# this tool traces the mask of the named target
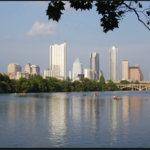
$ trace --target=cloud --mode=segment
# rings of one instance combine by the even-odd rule
[[[3,36],[2,39],[10,39],[10,36],[8,34],[7,36]]]
[[[29,32],[27,32],[27,35],[31,36],[36,35],[40,35],[45,34],[43,35],[50,34],[55,34],[56,24],[52,23],[50,23],[46,24],[42,23],[41,24],[37,21],[36,20]]]

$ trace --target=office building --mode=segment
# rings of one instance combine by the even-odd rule
[[[8,75],[16,75],[18,73],[16,72],[21,72],[22,69],[20,65],[15,63],[10,63],[8,66]]]
[[[62,78],[66,79],[66,42],[60,45],[56,44],[50,46],[50,70],[54,71],[53,72],[53,76],[56,77],[64,77]]]
[[[118,50],[117,46],[111,46],[111,48],[109,50],[109,80],[115,81],[119,80],[119,63]]]
[[[69,71],[69,78],[72,79],[71,76],[71,71]]]
[[[27,72],[17,72],[17,77],[18,81],[21,77],[28,79],[29,79],[29,73]]]
[[[91,81],[91,77],[92,75],[91,74],[91,70],[89,69],[84,69],[84,78],[89,78]]]
[[[129,79],[129,62],[127,60],[123,60],[125,61],[122,61],[122,79],[127,80]]]
[[[104,76],[102,70],[99,70],[99,81],[102,74],[103,77]]]
[[[144,77],[141,70],[139,65],[137,64],[136,63],[134,67],[129,67],[129,79],[131,80],[135,80],[133,81],[137,80],[140,81],[144,81]]]
[[[29,73],[33,72],[32,71],[31,64],[29,63],[28,62],[25,66],[25,71]]]
[[[72,75],[72,79],[76,78],[78,74],[82,74],[83,68],[82,69],[82,64],[79,59],[80,58],[76,58],[75,62],[73,64]]]
[[[92,71],[93,73],[92,72],[93,76],[95,76],[93,79],[94,80],[99,80],[99,68],[100,70],[99,65],[99,54],[97,53],[90,53],[90,69],[94,71]],[[95,75],[96,72],[96,76]]]
[[[31,73],[35,73],[40,74],[40,67],[36,65],[31,65]]]

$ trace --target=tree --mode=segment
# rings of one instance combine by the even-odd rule
[[[96,12],[97,11],[99,15],[102,15],[102,17],[100,20],[100,24],[103,28],[103,32],[107,33],[109,31],[119,27],[118,24],[119,24],[119,20],[122,20],[125,15],[125,13],[130,12],[134,12],[140,22],[149,30],[150,30],[150,26],[149,28],[150,22],[150,7],[145,9],[141,10],[143,7],[141,3],[142,2],[135,1],[131,1],[127,2],[123,1],[103,1],[97,0],[95,4],[95,5],[97,8]],[[59,0],[54,0],[50,2],[46,11],[46,15],[48,15],[48,19],[53,19],[53,20],[58,22],[60,19],[62,14],[64,14],[60,11],[65,10],[65,6],[64,8],[65,3]],[[76,10],[80,9],[82,10],[80,11],[89,9],[88,10],[92,9],[94,1],[93,0],[87,1],[70,1],[72,0],[68,1],[70,3],[70,7],[76,9]],[[140,13],[144,15],[146,21],[141,20],[139,15]]]
[[[136,80],[134,84],[140,84],[138,80]]]
[[[107,90],[107,86],[105,82],[105,80],[102,74],[100,77],[100,83],[102,90],[103,91]]]
[[[110,91],[113,91],[120,90],[112,80],[109,80],[108,85],[110,89]]]
[[[122,80],[121,79],[120,84],[130,84],[130,82],[126,80]]]

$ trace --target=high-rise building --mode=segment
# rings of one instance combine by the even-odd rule
[[[125,61],[122,61],[122,79],[128,80],[129,78],[129,62],[127,60],[123,60]]]
[[[35,73],[40,74],[40,67],[36,65],[31,65],[31,73]]]
[[[91,81],[91,75],[92,77],[91,70],[92,69],[84,69],[84,78],[89,78]]]
[[[118,50],[117,46],[111,46],[111,48],[109,50],[109,80],[115,81],[119,80],[119,61],[118,54]]]
[[[8,66],[8,75],[17,75],[17,72],[21,72],[22,69],[20,65],[15,63],[10,63]]]
[[[99,80],[99,68],[100,70],[99,65],[99,54],[97,53],[90,53],[90,69],[94,71],[95,73],[96,71],[96,78],[95,76],[94,80]]]
[[[33,72],[32,71],[31,64],[29,63],[28,62],[25,66],[25,71],[29,73]]]
[[[54,73],[54,76],[52,77],[60,77],[60,76],[64,78],[65,80],[66,78],[66,42],[60,45],[56,44],[52,45],[50,45],[50,71],[51,69]]]
[[[71,71],[69,71],[69,77],[71,80]]]
[[[133,81],[137,80],[140,81],[144,81],[144,77],[141,70],[139,65],[137,64],[136,63],[134,67],[129,67],[129,79],[131,80],[135,80]]]
[[[82,64],[79,59],[80,58],[76,58],[75,62],[73,64],[72,75],[72,79],[76,78],[78,74],[82,74],[83,68],[82,69]]]
[[[101,75],[103,76],[103,74],[102,70],[99,70],[99,80]]]

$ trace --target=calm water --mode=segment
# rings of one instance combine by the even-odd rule
[[[100,95],[97,97],[93,97],[94,92],[83,92],[87,95],[82,97],[82,92],[72,92],[67,94],[65,93],[30,93],[23,96],[8,94],[0,94],[0,147],[150,147],[150,91],[143,91],[125,92],[96,92]],[[112,95],[118,95],[123,99],[119,100],[114,100]]]

